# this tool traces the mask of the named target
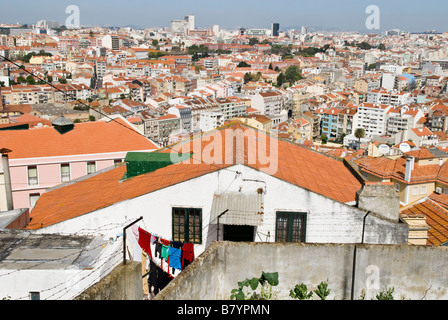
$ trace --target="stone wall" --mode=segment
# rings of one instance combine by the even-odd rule
[[[75,298],[73,300],[143,300],[142,274],[141,263],[133,261],[127,261],[126,264],[120,264],[108,275]]]
[[[448,262],[448,248],[428,246],[350,244],[271,243],[250,243],[214,242],[210,247],[183,271],[163,290],[154,298],[160,300],[230,300],[230,290],[238,288],[238,282],[250,278],[261,276],[262,272],[279,272],[279,285],[274,288],[278,299],[290,299],[289,292],[296,284],[305,283],[309,290],[314,290],[321,281],[329,280],[330,300],[359,299],[363,296],[367,299],[376,299],[376,295],[387,288],[394,288],[394,299],[448,299],[448,279],[445,268]]]

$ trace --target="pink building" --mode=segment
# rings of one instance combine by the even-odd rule
[[[8,155],[11,180],[11,189],[14,209],[25,208],[32,208],[37,200],[47,189],[80,177],[89,175],[123,161],[128,151],[136,151],[148,152],[158,149],[157,145],[146,138],[121,117],[114,121],[101,121],[72,124],[68,124],[68,128],[55,126],[35,128],[24,130],[12,130],[2,131],[0,135],[0,147],[12,150]]]

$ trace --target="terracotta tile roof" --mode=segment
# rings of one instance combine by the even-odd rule
[[[132,129],[123,121],[119,119],[120,124],[113,121],[99,121],[74,124],[74,129],[67,132],[61,135],[54,127],[33,128],[28,130],[15,130],[5,131],[0,134],[0,146],[13,150],[9,155],[10,159],[32,158],[43,157],[102,153],[123,151],[146,150],[154,150],[158,147],[152,142],[136,131]],[[124,124],[128,128],[123,127]]]
[[[183,163],[175,164],[120,182],[126,171],[126,166],[121,166],[106,172],[100,173],[87,179],[47,192],[42,195],[31,213],[32,220],[27,229],[34,229],[49,225],[91,212],[118,202],[145,194],[237,164],[236,158],[234,153],[234,161],[228,164],[224,161],[220,164],[207,164],[202,158],[200,163],[195,164],[197,157],[193,159],[191,163]],[[343,203],[355,201],[355,193],[362,187],[360,182],[355,178],[342,162],[289,142],[282,141],[272,136],[278,143],[278,170],[272,176]],[[245,132],[250,129],[257,137],[268,134],[237,122],[233,122],[219,130],[224,138],[227,134],[220,130],[232,130],[241,129]],[[254,169],[261,171],[270,165],[264,165],[257,161],[250,161],[248,142],[250,137],[245,140],[244,164]],[[159,149],[158,152],[171,152],[175,146],[185,146],[190,142],[190,150],[194,150],[193,144],[197,136],[192,140],[185,140],[168,148]],[[209,139],[201,139],[201,146],[202,150],[210,143]],[[266,139],[267,144],[266,149],[270,150],[270,139]],[[224,152],[225,143],[221,143]]]
[[[371,174],[384,179],[390,179],[392,178],[404,182],[404,179],[406,167],[406,159],[403,157],[394,160],[382,157],[380,158],[375,158],[367,157],[369,158],[361,159],[358,163],[359,167],[364,171]],[[420,165],[417,163],[414,164],[414,170],[412,170],[411,179],[411,183],[420,183],[425,181],[429,182],[438,180],[443,181],[448,179],[448,162],[446,162],[441,166],[438,164],[434,164]]]
[[[424,215],[426,218],[426,222],[429,226],[428,234],[427,245],[434,245],[438,246],[447,241],[448,241],[448,210],[447,210],[430,199],[422,202],[405,209],[400,212],[401,215]]]
[[[439,194],[435,192],[434,192],[427,197],[437,203],[446,209],[448,209],[448,195],[446,194]]]

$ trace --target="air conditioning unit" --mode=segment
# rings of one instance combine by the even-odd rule
[[[437,187],[436,189],[436,193],[438,194],[442,194],[443,192],[442,188],[441,187]]]

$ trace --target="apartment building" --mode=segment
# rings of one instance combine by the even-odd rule
[[[232,97],[222,98],[217,98],[216,100],[219,105],[220,111],[221,112],[223,116],[225,121],[230,120],[230,119],[235,117],[244,116],[246,113],[246,103],[237,97],[233,96]]]
[[[259,92],[251,96],[251,107],[259,110],[262,114],[266,115],[270,115],[279,114],[282,109],[283,105],[283,98],[281,93],[273,91],[269,92]]]
[[[223,114],[220,112],[212,112],[208,111],[200,114],[199,129],[204,132],[209,131],[224,125],[225,121]]]
[[[374,135],[378,135],[380,136],[386,134],[387,122],[387,117],[388,113],[392,106],[384,104],[361,103],[363,104],[358,105],[357,120],[354,129],[361,128],[365,129],[366,136],[372,137]]]
[[[338,129],[339,115],[344,109],[332,108],[320,108],[315,110],[315,114],[320,115],[321,119],[320,135],[325,135],[329,139],[336,138],[338,135]]]
[[[181,132],[191,132],[192,130],[192,113],[190,108],[185,106],[180,105],[176,105],[176,106],[171,107],[168,109],[168,113],[171,114],[176,115],[180,120],[180,128]]]
[[[410,94],[406,92],[389,91],[382,89],[376,89],[378,90],[373,90],[367,93],[366,103],[375,104],[388,104],[396,106],[400,106],[408,103],[408,99]]]
[[[416,109],[410,109],[406,105],[400,108],[396,107],[389,109],[386,127],[386,135],[391,136],[400,132],[408,130],[415,128],[419,120],[425,116],[422,110]]]
[[[167,146],[168,144],[170,134],[174,132],[178,132],[180,130],[181,126],[181,122],[179,117],[173,114],[166,114],[166,115],[158,117],[158,128],[159,134],[157,142],[162,146]]]

